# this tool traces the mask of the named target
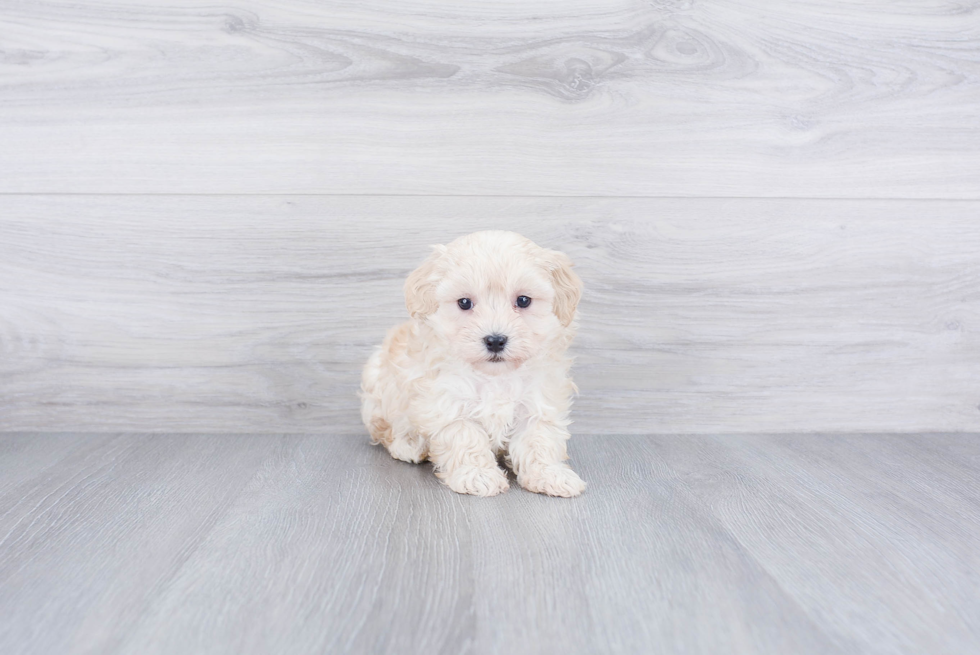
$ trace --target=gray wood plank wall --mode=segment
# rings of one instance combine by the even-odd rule
[[[587,285],[578,343],[576,430],[595,433],[977,430],[980,426],[980,26],[975,5],[931,3],[546,1],[478,3],[404,1],[232,3],[219,6],[146,2],[0,3],[0,430],[279,431],[359,431],[353,394],[360,364],[387,327],[403,318],[399,282],[433,243],[479,228],[507,227],[572,254]]]
[[[480,227],[514,228],[571,254],[588,286],[582,305],[577,374],[582,391],[575,414],[578,430],[593,433],[740,431],[971,429],[979,424],[977,362],[980,352],[980,231],[975,226],[979,202],[906,201],[332,197],[28,196],[5,199],[9,212],[0,225],[0,275],[3,297],[0,397],[4,428],[164,430],[359,430],[355,394],[360,365],[388,327],[405,317],[401,281],[433,244]]]
[[[166,4],[149,0],[2,3],[0,190],[25,192],[562,194],[977,198],[980,22],[974,3],[807,0],[788,1],[596,0],[462,2],[438,0],[301,1]]]

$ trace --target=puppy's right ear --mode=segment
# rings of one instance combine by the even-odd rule
[[[442,245],[433,246],[434,251],[421,265],[410,274],[406,280],[404,288],[407,308],[412,318],[422,318],[436,311],[438,304],[435,296],[435,292],[439,277],[439,263],[446,251],[446,247]]]

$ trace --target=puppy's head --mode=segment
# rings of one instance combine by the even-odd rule
[[[426,321],[445,343],[453,356],[485,372],[496,373],[519,367],[530,358],[545,352],[560,352],[567,347],[573,333],[573,323],[582,288],[581,280],[572,270],[572,263],[564,253],[543,249],[514,232],[487,231],[464,236],[447,245],[436,246],[431,256],[407,278],[405,286],[406,303],[412,316]]]

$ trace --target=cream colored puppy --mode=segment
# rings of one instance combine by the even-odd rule
[[[566,254],[544,249],[513,232],[487,231],[464,236],[446,246],[440,245],[405,281],[405,296],[411,319],[389,331],[381,347],[370,358],[362,374],[362,417],[374,443],[382,443],[394,458],[415,464],[429,458],[438,477],[456,492],[490,497],[508,489],[507,474],[498,466],[497,455],[504,455],[520,486],[534,492],[567,497],[580,495],[586,485],[565,462],[571,399],[576,388],[569,374],[571,358],[565,353],[574,336],[576,309],[583,288]]]

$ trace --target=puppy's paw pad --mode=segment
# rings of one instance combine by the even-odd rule
[[[579,495],[585,490],[586,484],[570,467],[563,465],[552,465],[539,468],[527,474],[518,476],[518,481],[526,490],[547,495],[561,497],[574,497]]]
[[[509,486],[506,475],[502,470],[496,467],[486,468],[471,466],[465,466],[456,469],[445,476],[444,481],[454,492],[487,497],[496,495],[507,490]]]

